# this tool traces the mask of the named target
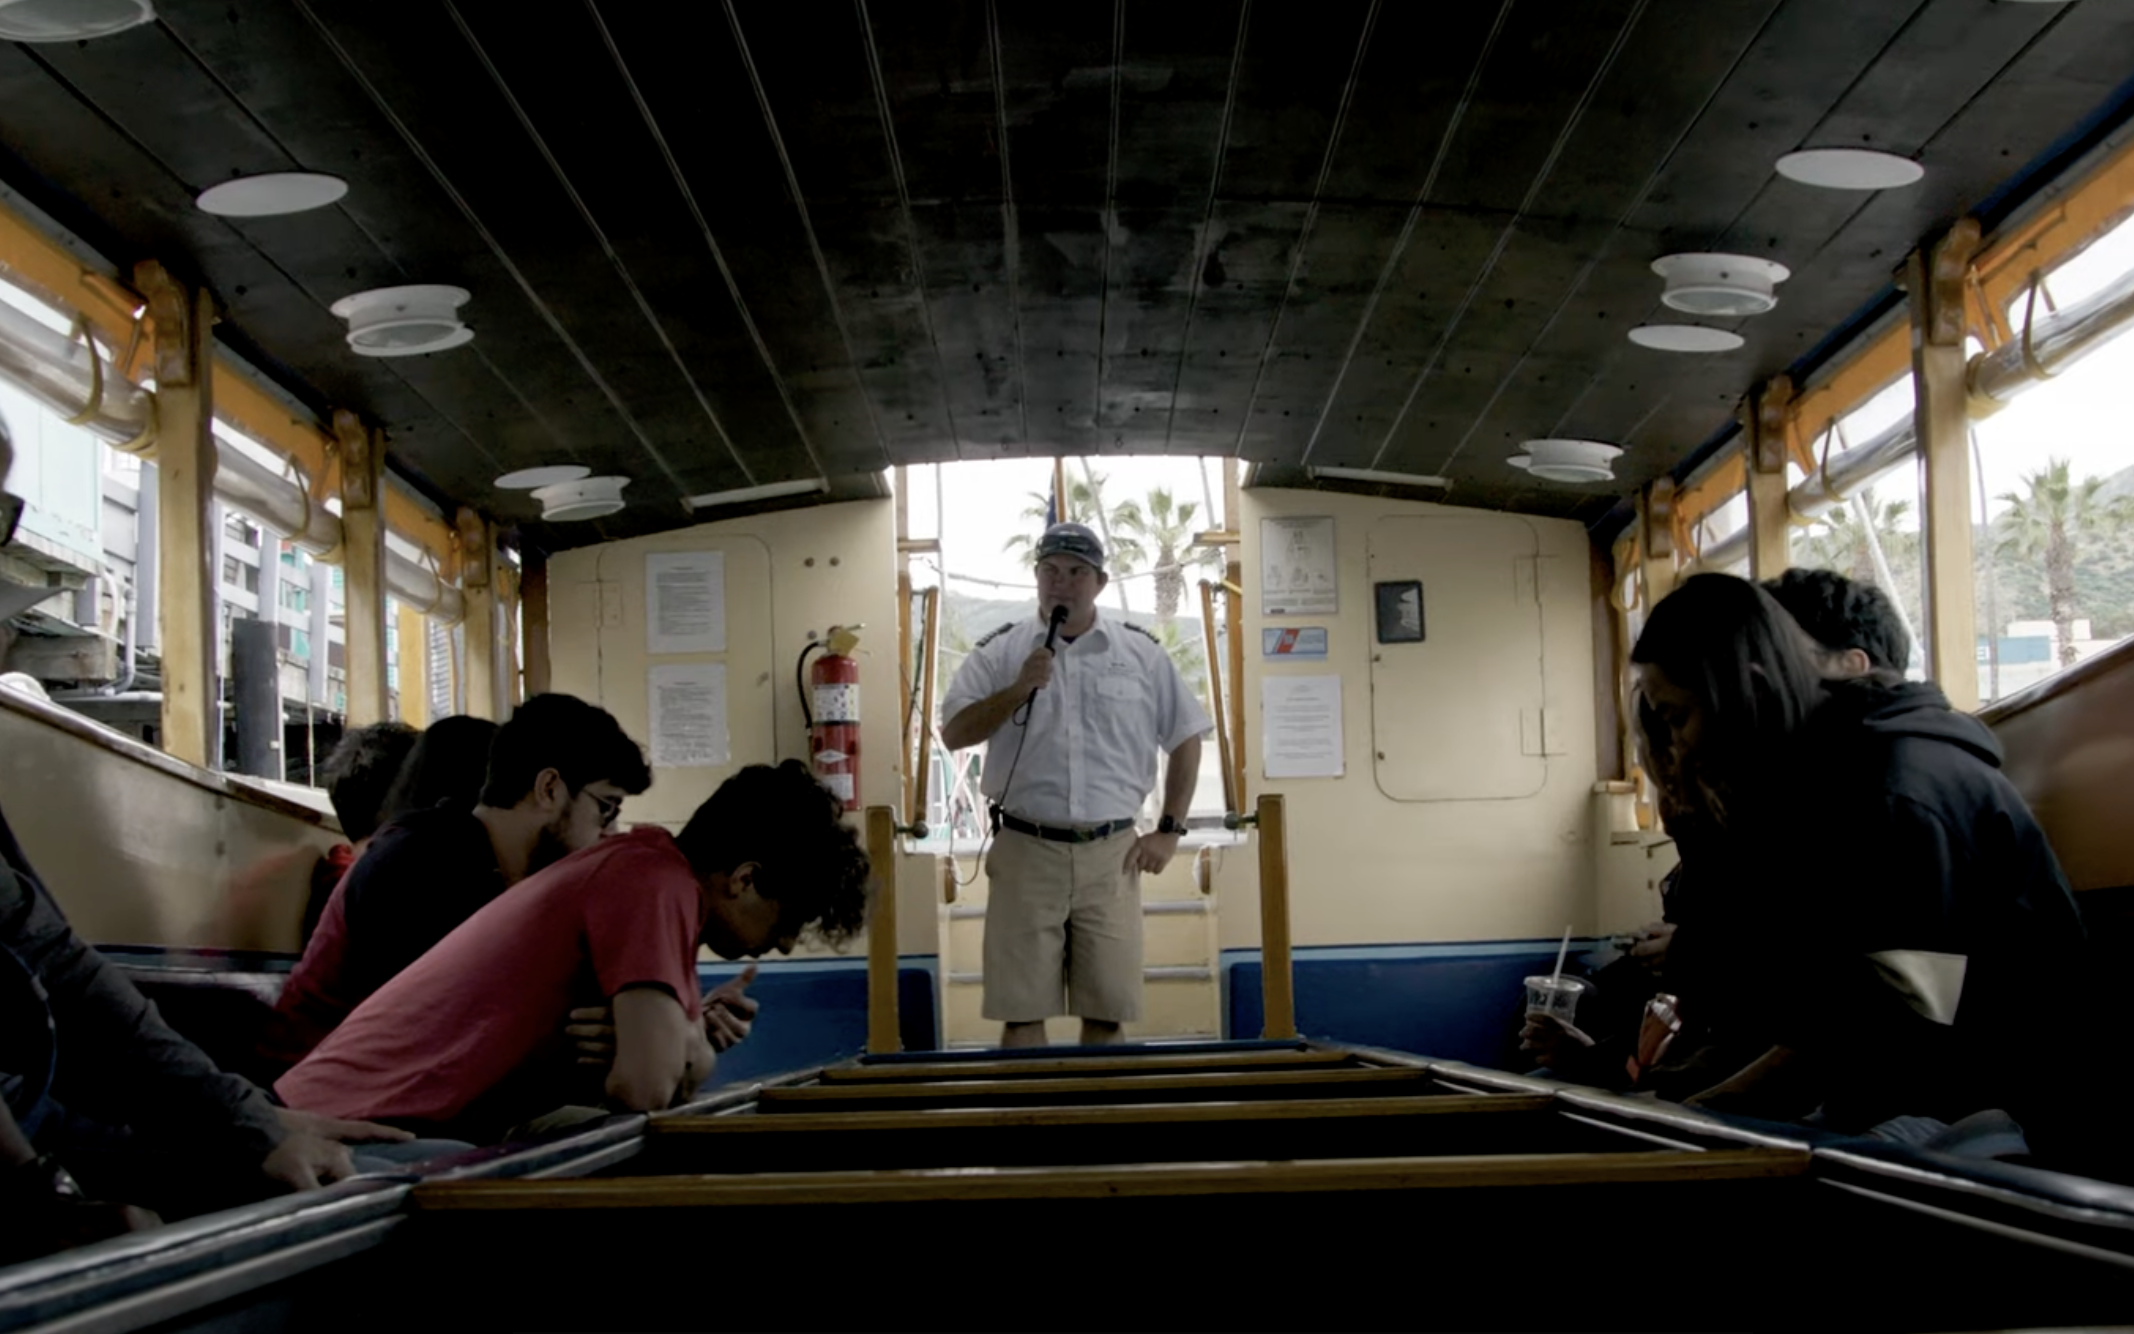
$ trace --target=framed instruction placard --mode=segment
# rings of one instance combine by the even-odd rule
[[[1264,518],[1261,522],[1261,571],[1263,602],[1263,616],[1332,615],[1339,610],[1334,518],[1330,516]]]

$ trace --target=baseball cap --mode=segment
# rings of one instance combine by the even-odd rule
[[[1036,545],[1034,559],[1039,560],[1058,554],[1068,555],[1084,561],[1101,571],[1104,566],[1105,555],[1101,542],[1091,529],[1079,523],[1057,523],[1047,529]]]

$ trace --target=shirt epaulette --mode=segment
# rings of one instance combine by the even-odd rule
[[[991,642],[1012,630],[1015,626],[1015,622],[1009,622],[986,634],[977,641],[974,647],[983,648]]]
[[[1150,641],[1161,647],[1163,643],[1153,631],[1139,624],[1126,623],[1126,628],[1147,637]]]

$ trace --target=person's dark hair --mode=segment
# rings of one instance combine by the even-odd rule
[[[345,836],[353,843],[368,837],[381,825],[385,797],[419,737],[415,729],[400,722],[383,722],[347,730],[323,764],[320,774]]]
[[[699,875],[729,873],[744,862],[756,863],[756,892],[780,904],[780,934],[808,935],[835,946],[849,940],[862,930],[869,895],[870,865],[853,830],[843,822],[843,803],[823,786],[801,761],[788,760],[776,766],[750,765],[731,776],[698,808],[675,841]]]
[[[1828,651],[1861,650],[1878,672],[1903,674],[1910,657],[1911,641],[1893,601],[1879,587],[1853,580],[1829,570],[1793,568],[1762,585],[1813,639]]]
[[[1675,798],[1701,808],[1703,818],[1724,827],[1752,808],[1781,777],[1793,740],[1825,697],[1810,641],[1772,597],[1754,583],[1725,574],[1699,574],[1688,579],[1656,605],[1631,654],[1632,663],[1657,667],[1667,680],[1699,701],[1702,715],[1697,753],[1679,756],[1682,772],[1671,775]],[[1641,696],[1637,718],[1650,754],[1674,754],[1668,722]]]
[[[574,794],[592,782],[605,780],[631,796],[644,792],[652,782],[640,745],[628,737],[612,714],[583,700],[564,694],[541,694],[524,701],[497,733],[490,748],[486,780],[480,794],[481,805],[509,809],[530,794],[542,770],[555,768]]]
[[[500,726],[494,722],[469,715],[455,715],[438,720],[423,731],[386,796],[380,822],[388,822],[404,814],[449,804],[453,809],[470,812],[481,796],[488,769],[490,748]]]

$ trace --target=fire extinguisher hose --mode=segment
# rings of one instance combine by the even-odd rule
[[[824,641],[811,641],[802,650],[796,662],[795,681],[803,714],[805,729],[813,729],[813,721],[810,694],[806,679],[807,662],[811,654],[825,650],[827,646]]]

